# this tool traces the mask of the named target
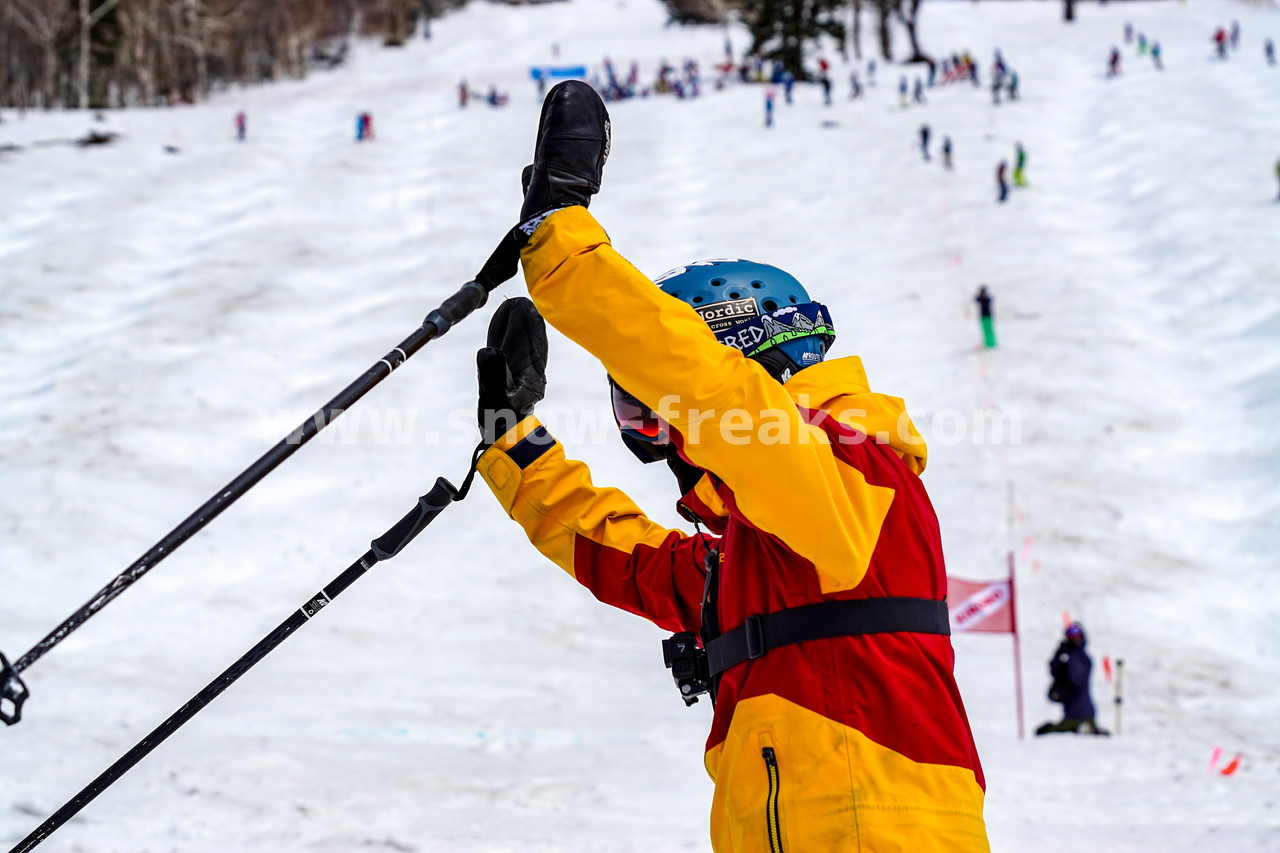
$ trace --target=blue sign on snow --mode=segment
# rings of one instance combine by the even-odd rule
[[[531,67],[530,72],[531,79],[538,80],[544,77],[557,78],[585,78],[587,74],[586,66],[557,66]]]

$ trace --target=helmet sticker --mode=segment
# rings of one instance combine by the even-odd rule
[[[713,303],[701,306],[692,306],[702,319],[717,335],[721,332],[746,320],[759,316],[759,311],[755,298],[747,298]]]
[[[825,306],[815,302],[789,306],[759,317],[749,317],[719,328],[710,322],[718,340],[723,344],[740,350],[748,357],[791,340],[813,336],[820,336],[827,339],[829,343],[834,340],[835,332],[833,325],[827,320]],[[727,303],[718,303],[707,308],[713,308]]]
[[[660,284],[665,281],[688,272],[691,268],[713,266],[723,263],[751,263],[742,259],[720,258],[715,258],[711,259],[705,259],[692,262],[683,266],[672,269],[653,280],[655,284]]]

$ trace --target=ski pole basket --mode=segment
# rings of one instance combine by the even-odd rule
[[[21,720],[22,707],[29,694],[27,687],[19,676],[17,671],[6,657],[0,652],[0,720],[7,725],[13,725]]]

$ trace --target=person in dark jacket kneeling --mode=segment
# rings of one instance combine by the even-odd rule
[[[1107,731],[1100,729],[1096,723],[1096,710],[1090,693],[1091,659],[1085,650],[1086,640],[1083,629],[1079,622],[1074,622],[1066,628],[1064,638],[1049,662],[1049,671],[1053,681],[1048,694],[1050,700],[1063,705],[1064,719],[1057,723],[1046,722],[1035,731],[1037,735],[1059,732],[1080,732],[1089,734],[1108,735]]]

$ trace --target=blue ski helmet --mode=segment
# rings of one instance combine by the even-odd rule
[[[795,277],[776,267],[745,260],[715,259],[692,262],[662,275],[654,281],[662,291],[690,305],[710,327],[720,343],[734,347],[761,364],[774,377],[784,383],[804,368],[822,361],[836,334],[826,307],[811,300],[806,290]],[[660,419],[610,378],[615,419],[625,444],[637,458],[646,463],[668,458],[669,439]]]
[[[694,262],[666,273],[655,280],[662,291],[690,305],[710,327],[720,342],[738,349],[764,366],[776,378],[784,383],[800,370],[822,361],[836,334],[826,307],[812,300],[803,286],[795,277],[776,267],[746,260],[714,259]]]

